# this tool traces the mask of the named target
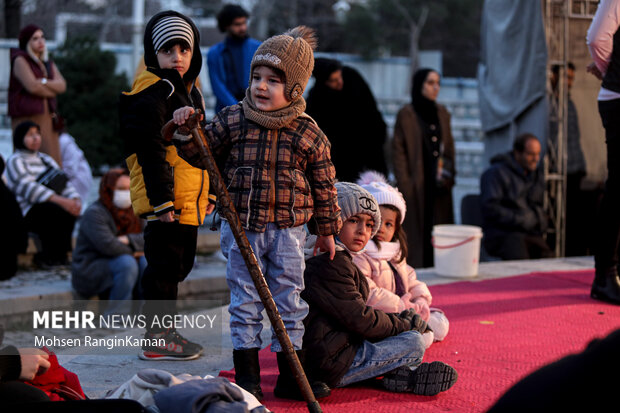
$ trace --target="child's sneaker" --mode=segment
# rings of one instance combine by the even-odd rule
[[[442,362],[436,361],[430,363],[423,363],[414,370],[412,370],[407,366],[402,366],[384,375],[382,382],[383,387],[387,390],[395,392],[409,392],[420,395],[431,396],[447,390],[454,385],[457,379],[458,375],[454,368]]]
[[[202,354],[203,350],[201,345],[189,341],[183,337],[175,329],[170,329],[160,333],[153,333],[145,332],[144,339],[164,339],[166,344],[158,346],[152,346],[142,345],[142,352],[138,357],[144,360],[192,360],[197,358]]]

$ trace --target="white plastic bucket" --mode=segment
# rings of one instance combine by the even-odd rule
[[[472,277],[478,274],[480,250],[480,241],[482,237],[482,230],[479,226],[465,225],[434,225],[432,233],[432,244],[434,248],[434,260],[435,270],[438,275],[448,277]]]

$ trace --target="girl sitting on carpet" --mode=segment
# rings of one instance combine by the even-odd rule
[[[449,321],[441,310],[430,307],[432,296],[426,284],[417,279],[415,270],[407,264],[408,249],[407,238],[402,226],[406,212],[406,204],[402,194],[395,188],[388,184],[384,175],[374,171],[368,171],[361,174],[358,184],[372,194],[378,202],[381,215],[381,225],[373,239],[362,253],[353,256],[353,262],[367,278],[370,289],[367,305],[389,313],[398,313],[411,308],[427,322],[431,330],[423,335],[427,349],[434,341],[442,341],[449,331]]]
[[[309,304],[309,313],[304,321],[305,329],[303,345],[307,358],[306,373],[311,383],[323,382],[331,387],[342,387],[354,383],[383,376],[381,383],[385,389],[397,392],[410,392],[420,395],[435,395],[450,388],[457,380],[457,371],[443,362],[421,363],[425,350],[423,334],[427,329],[427,324],[411,307],[398,314],[385,312],[366,305],[369,292],[368,280],[354,264],[352,258],[363,251],[370,238],[376,234],[381,224],[381,218],[377,202],[369,192],[354,183],[340,182],[335,184],[337,191],[343,226],[337,238],[336,252],[333,260],[325,252],[314,256],[316,251],[315,236],[309,237],[306,247],[305,289],[300,296]]]

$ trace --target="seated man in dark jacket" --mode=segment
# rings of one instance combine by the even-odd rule
[[[309,303],[309,313],[305,321],[304,348],[307,358],[306,372],[311,382],[323,382],[332,387],[341,387],[383,375],[382,385],[387,391],[410,392],[421,395],[435,395],[450,388],[456,382],[457,373],[452,367],[441,362],[421,363],[426,348],[422,336],[428,327],[421,317],[412,309],[406,310],[399,314],[383,312],[366,305],[369,289],[366,278],[352,262],[352,255],[361,252],[369,240],[379,230],[381,219],[378,204],[371,194],[356,184],[339,181],[336,185],[343,222],[343,227],[337,239],[337,248],[334,256],[324,253],[307,259],[305,274],[305,289],[302,293],[302,298]],[[314,254],[316,247],[309,238],[306,256]]]
[[[491,161],[491,167],[484,172],[481,178],[481,206],[483,218],[484,246],[490,254],[508,260],[553,257],[552,252],[542,236],[547,227],[547,217],[543,209],[544,187],[543,171],[537,166],[540,158],[541,144],[533,134],[524,134],[517,137],[514,143],[512,152],[495,156]]]

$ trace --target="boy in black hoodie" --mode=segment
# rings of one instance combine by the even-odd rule
[[[120,111],[121,133],[126,143],[131,182],[131,196],[134,212],[147,220],[144,251],[148,263],[142,282],[146,302],[142,312],[147,316],[147,331],[144,338],[159,342],[164,339],[165,345],[144,345],[140,358],[147,360],[185,360],[197,358],[202,352],[202,347],[185,339],[173,328],[165,328],[152,321],[157,317],[175,313],[178,285],[191,271],[196,251],[197,227],[202,224],[205,214],[210,214],[214,208],[215,196],[209,194],[209,179],[206,171],[193,167],[179,157],[174,145],[164,140],[161,134],[162,126],[172,118],[174,110],[186,106],[204,110],[203,98],[195,83],[203,63],[199,45],[199,31],[189,18],[174,11],[163,11],[152,17],[145,28],[144,41],[144,57],[146,69],[136,77],[131,92],[124,92],[120,99]]]

